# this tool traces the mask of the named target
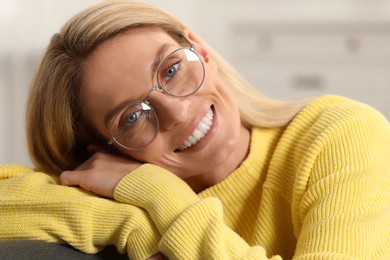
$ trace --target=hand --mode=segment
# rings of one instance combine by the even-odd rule
[[[125,157],[102,151],[96,151],[90,158],[74,170],[72,171],[64,171],[60,176],[60,178],[62,185],[71,186],[79,186],[86,190],[109,198],[113,198],[113,194],[116,186],[123,177],[140,166],[141,163]]]

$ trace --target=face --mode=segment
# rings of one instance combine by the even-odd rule
[[[184,36],[195,44],[195,50],[202,59],[205,69],[205,76],[204,81],[200,89],[192,95],[184,97],[175,97],[157,90],[151,92],[147,100],[156,112],[159,123],[159,129],[155,138],[147,147],[141,150],[127,150],[113,143],[114,148],[126,155],[139,161],[155,164],[167,169],[184,180],[195,189],[201,189],[214,184],[222,180],[240,164],[245,157],[249,146],[249,131],[241,124],[237,106],[229,90],[223,85],[218,76],[218,67],[208,55],[207,50],[200,46],[196,42],[188,32],[183,32]],[[143,100],[157,82],[157,76],[153,67],[158,66],[162,57],[166,57],[172,52],[181,47],[176,41],[163,31],[152,29],[139,29],[116,37],[98,47],[86,61],[84,69],[85,74],[83,88],[83,115],[89,122],[107,141],[111,139],[110,124],[112,117],[118,109],[135,100]],[[210,117],[212,113],[208,130],[201,129],[206,117]],[[203,137],[192,134],[198,130],[205,132]],[[195,137],[196,143],[188,147],[189,142],[193,142]]]

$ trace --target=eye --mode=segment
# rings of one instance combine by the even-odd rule
[[[142,112],[141,110],[137,110],[137,111],[131,113],[125,114],[123,116],[121,121],[123,122],[122,126],[120,127],[123,129],[134,126],[136,124],[140,117]]]
[[[137,113],[134,113],[132,114],[126,118],[126,123],[131,124],[133,124],[137,121],[138,117]]]
[[[173,77],[175,74],[177,70],[178,64],[176,64],[172,66],[167,70],[166,77]]]

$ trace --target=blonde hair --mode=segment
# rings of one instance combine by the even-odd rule
[[[73,169],[87,159],[89,155],[86,149],[86,145],[98,141],[99,137],[93,129],[82,119],[80,99],[83,76],[83,63],[100,44],[114,37],[131,29],[143,27],[154,27],[162,29],[172,36],[182,33],[186,26],[174,17],[154,7],[145,4],[129,1],[106,1],[81,12],[66,23],[59,33],[54,35],[43,57],[31,86],[27,108],[26,118],[27,122],[27,137],[30,155],[37,168],[44,171],[59,173],[64,170]],[[270,99],[262,95],[255,90],[214,50],[203,40],[197,37],[200,44],[206,47],[218,66],[221,79],[233,93],[239,106],[242,122],[247,125],[266,127],[273,127],[286,125],[307,102],[283,102]]]

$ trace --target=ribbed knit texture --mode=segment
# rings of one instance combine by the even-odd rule
[[[42,173],[34,172],[30,169],[16,165],[1,165],[0,170],[0,239],[28,239],[59,243],[66,243],[86,253],[95,253],[101,250],[105,245],[115,245],[119,252],[123,253],[127,251],[131,259],[144,259],[158,251],[158,244],[160,236],[155,226],[147,216],[145,211],[133,206],[98,197],[80,189],[61,186],[58,178]]]
[[[57,178],[16,165],[4,165],[0,170],[0,239],[28,238],[61,243],[68,243],[85,252],[96,252],[102,245],[115,244],[120,252],[127,251],[131,259],[142,259],[160,250],[171,259],[283,259],[390,259],[390,125],[383,116],[368,106],[339,97],[328,96],[318,99],[305,107],[287,127],[275,129],[252,129],[250,153],[240,167],[220,183],[196,195],[181,179],[163,169],[148,163],[124,177],[118,185],[114,195],[117,202],[97,197],[79,189],[59,186]]]

